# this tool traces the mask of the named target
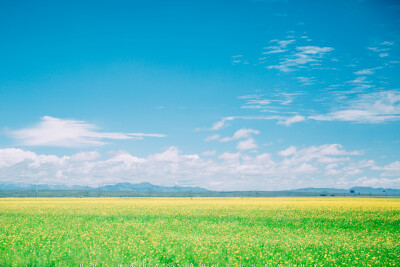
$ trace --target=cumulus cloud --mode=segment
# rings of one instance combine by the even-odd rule
[[[255,142],[253,138],[248,138],[248,139],[241,141],[238,143],[236,148],[239,150],[249,150],[257,148],[257,144],[256,146]]]
[[[237,160],[240,159],[241,156],[239,152],[235,153],[225,152],[223,154],[219,156],[219,158],[224,160],[227,161]]]
[[[296,154],[297,150],[297,148],[293,146],[290,146],[290,147],[284,150],[278,152],[278,153],[280,156],[284,156],[284,157]]]
[[[304,162],[307,162],[315,159],[321,162],[332,162],[327,158],[331,157],[355,155],[360,155],[363,153],[360,151],[348,151],[344,150],[340,144],[327,144],[325,145],[317,146],[313,146],[299,150],[298,151],[296,147],[292,146],[284,150],[278,152],[279,155],[284,157],[291,156],[293,160]]]
[[[101,133],[95,125],[82,121],[70,119],[61,119],[48,116],[41,117],[41,122],[35,126],[11,132],[11,136],[17,140],[18,140],[20,145],[31,146],[46,146],[67,147],[100,146],[106,144],[105,139],[116,140],[124,140],[128,139],[135,140],[142,139],[145,137],[166,137],[162,134],[132,133],[102,132]]]
[[[216,155],[216,150],[210,150],[202,152],[202,155],[205,156],[211,156]]]
[[[243,147],[236,152],[225,152],[211,158],[206,155],[216,155],[215,151],[204,153],[203,156],[196,154],[186,154],[176,147],[172,146],[161,151],[144,157],[135,156],[125,151],[101,154],[95,151],[88,151],[66,156],[44,155],[16,148],[10,148],[0,149],[0,182],[19,182],[36,184],[45,183],[49,184],[86,185],[110,184],[120,182],[149,182],[162,185],[179,185],[181,180],[186,180],[185,185],[200,186],[217,190],[261,190],[284,189],[307,187],[341,187],[352,186],[360,177],[368,177],[368,171],[379,172],[382,177],[377,180],[377,184],[385,182],[389,186],[395,186],[391,182],[398,178],[399,162],[394,162],[381,167],[376,165],[374,161],[368,160],[356,160],[362,155],[362,151],[348,151],[338,144],[329,144],[301,148],[291,146],[279,152],[276,159],[269,153],[246,152],[254,144],[250,137],[243,140]],[[374,176],[369,178],[368,183],[373,186]]]

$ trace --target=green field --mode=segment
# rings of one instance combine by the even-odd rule
[[[400,199],[372,198],[115,198],[70,198],[66,199],[56,198],[39,199],[0,199],[0,266],[93,266],[118,266],[140,266],[171,265],[187,266],[191,265],[248,266],[278,266],[299,265],[312,266],[400,266]]]

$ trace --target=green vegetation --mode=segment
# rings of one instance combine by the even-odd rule
[[[189,266],[211,265],[252,266],[276,265],[313,266],[400,266],[400,199],[372,198],[172,198],[67,198],[27,199],[0,199],[0,266],[92,266],[114,266],[145,265],[150,266],[171,264]]]

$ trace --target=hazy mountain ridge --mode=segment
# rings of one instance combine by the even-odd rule
[[[76,185],[71,186],[63,185],[57,185],[39,184],[39,185],[19,183],[0,183],[0,191],[9,191],[13,190],[17,191],[22,190],[66,190],[89,191],[122,191],[129,192],[127,191],[138,192],[218,192],[198,187],[166,186],[153,185],[147,182],[137,183],[138,184],[126,183],[119,183],[112,185],[108,185],[96,187],[91,187]],[[279,190],[282,192],[300,192],[325,194],[339,194],[350,193],[350,190],[354,190],[354,193],[378,195],[400,195],[400,189],[384,188],[360,187],[353,187],[349,189],[323,188],[311,188],[303,188],[291,190]],[[240,192],[238,191],[230,191],[233,192]]]
[[[302,192],[323,193],[349,193],[353,189],[355,194],[361,193],[359,194],[377,194],[381,195],[385,194],[392,195],[400,195],[400,189],[384,188],[361,187],[360,187],[353,187],[349,189],[324,188],[304,188],[293,190],[287,190],[290,191]]]
[[[96,187],[91,187],[76,185],[71,186],[63,185],[53,185],[43,184],[33,185],[35,184],[11,183],[0,183],[0,190],[4,191],[11,190],[65,190],[100,191],[126,191],[149,192],[209,192],[211,191],[200,187],[192,187],[170,186],[172,187],[154,185],[147,182],[142,183],[135,184],[127,183],[119,183],[112,185],[108,185]]]

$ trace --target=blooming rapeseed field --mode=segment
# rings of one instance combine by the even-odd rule
[[[315,266],[400,266],[400,199],[368,198],[134,198],[48,199],[0,199],[0,266],[83,266],[131,266],[153,266],[157,265],[184,266],[194,265],[245,266],[290,266]]]

